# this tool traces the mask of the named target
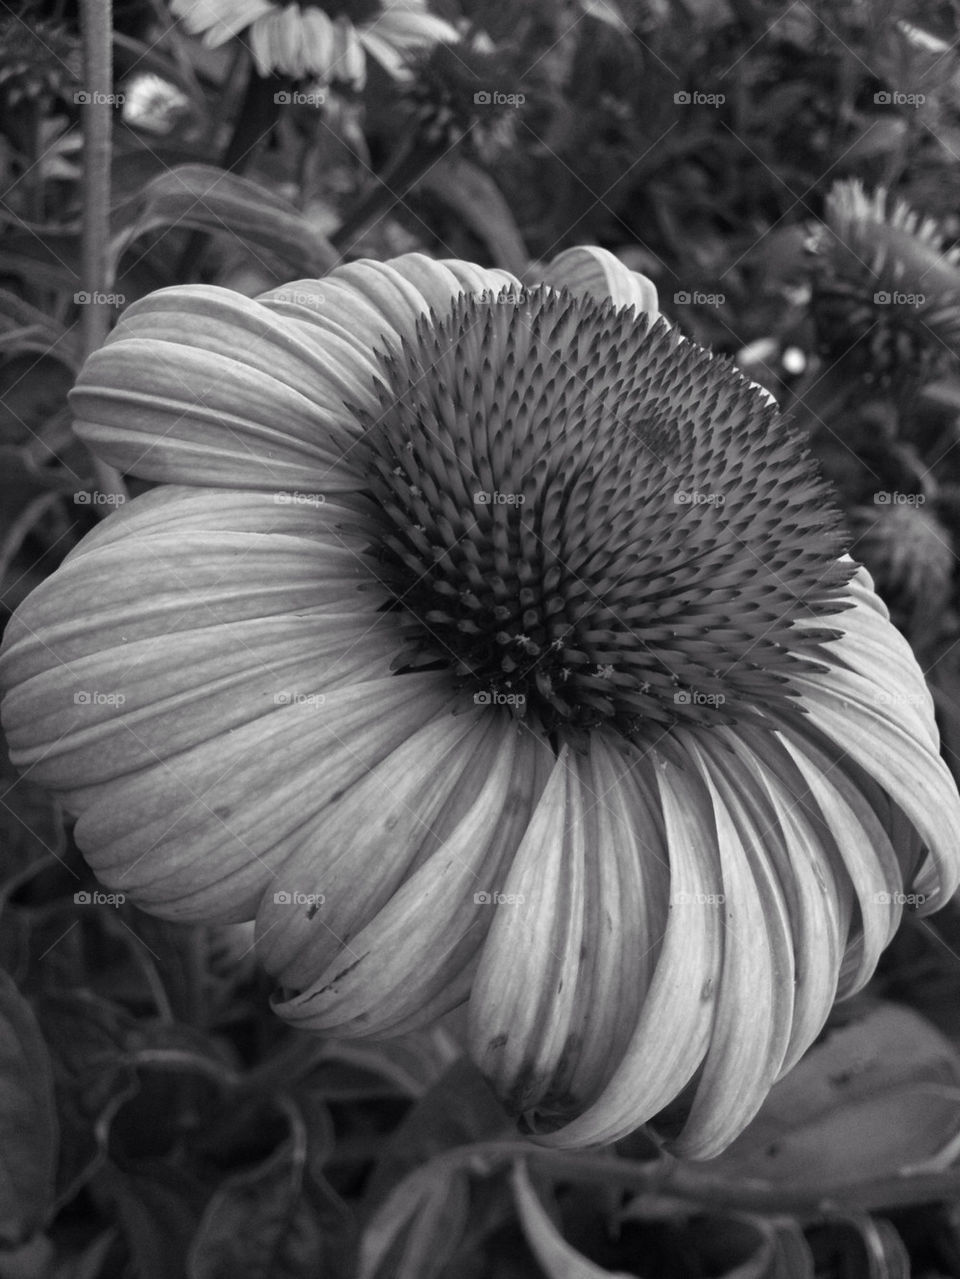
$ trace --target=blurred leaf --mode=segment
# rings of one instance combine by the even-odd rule
[[[863,1180],[879,1178],[934,1159],[960,1132],[960,1058],[948,1040],[917,1014],[892,1004],[872,1008],[862,1020],[851,1022],[816,1044],[794,1069],[776,1085],[755,1120],[727,1151],[708,1165],[711,1177],[746,1178],[823,1194]]]
[[[307,1151],[306,1130],[301,1117],[292,1108],[288,1111],[291,1127],[290,1136],[261,1164],[228,1177],[211,1198],[190,1250],[187,1269],[188,1279],[275,1279],[316,1273],[319,1246],[315,1232],[311,1233],[308,1214],[301,1207],[300,1197]]]
[[[59,1198],[65,1202],[83,1185],[103,1162],[110,1121],[120,1106],[137,1092],[140,1083],[123,1058],[128,1038],[136,1032],[137,1021],[107,1002],[80,990],[67,995],[44,996],[38,1003],[37,1014],[46,1036],[53,1062],[61,1140],[57,1181]]]
[[[815,1254],[829,1260],[832,1273],[855,1276],[860,1279],[911,1279],[910,1259],[903,1241],[894,1227],[889,1221],[864,1214],[851,1214],[828,1221],[810,1231]]]
[[[604,1279],[609,1276],[613,1279],[637,1279],[637,1275],[622,1271],[612,1272],[596,1265],[574,1249],[564,1238],[546,1211],[531,1184],[525,1163],[519,1160],[514,1166],[512,1181],[515,1201],[526,1241],[548,1279]]]
[[[529,262],[529,256],[509,204],[490,175],[477,166],[453,154],[449,154],[429,169],[420,184],[454,210],[464,222],[488,248],[492,265],[519,275],[525,271]]]
[[[52,1068],[47,1046],[31,1007],[6,973],[0,970],[0,1242],[11,1245],[28,1239],[45,1223],[53,1201],[58,1139]]]
[[[182,1170],[164,1166],[156,1160],[139,1168],[123,1169],[109,1161],[99,1171],[91,1187],[96,1197],[104,1199],[120,1225],[130,1253],[133,1274],[139,1279],[169,1279],[186,1273],[186,1259],[190,1241],[196,1230],[200,1215],[199,1199],[201,1191]]]
[[[512,1131],[510,1123],[477,1067],[465,1057],[454,1064],[411,1110],[391,1137],[373,1175],[366,1198],[368,1208],[382,1201],[404,1173],[439,1153],[454,1147],[480,1141]]]
[[[417,1169],[398,1184],[368,1223],[361,1240],[359,1279],[374,1279],[387,1260],[390,1268],[382,1272],[385,1279],[437,1279],[457,1248],[469,1216],[470,1189],[466,1174],[461,1170],[427,1167]]]
[[[228,235],[258,261],[279,261],[284,269],[302,277],[321,276],[334,265],[338,257],[327,241],[293,205],[253,182],[210,165],[190,164],[176,167],[150,181],[144,192],[142,206],[135,222],[115,237],[111,248],[114,267],[132,242],[149,231],[176,228]]]

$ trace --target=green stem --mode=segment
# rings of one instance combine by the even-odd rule
[[[402,204],[412,190],[427,171],[448,149],[446,144],[425,145],[421,140],[414,136],[394,154],[383,172],[374,176],[374,186],[345,213],[343,223],[331,237],[331,242],[338,251],[346,252],[380,219],[390,213],[397,204]]]
[[[89,300],[82,306],[81,325],[84,357],[88,356],[103,345],[109,331],[111,306],[106,300],[113,283],[109,259],[113,100],[112,49],[112,0],[82,0],[81,11],[85,87],[89,99],[81,105],[84,149],[81,285]],[[101,492],[125,499],[127,490],[117,469],[94,456],[93,465],[97,484]],[[98,504],[97,509],[105,512],[113,509],[114,503]]]

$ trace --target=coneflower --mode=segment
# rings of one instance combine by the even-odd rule
[[[256,919],[259,952],[279,986],[275,1009],[294,1025],[346,1037],[402,1034],[469,1000],[471,1051],[507,1106],[540,1141],[566,1146],[611,1142],[657,1116],[683,1093],[687,1114],[670,1147],[689,1157],[710,1157],[733,1139],[820,1030],[834,1000],[863,986],[909,901],[932,911],[957,888],[960,796],[940,759],[931,703],[916,662],[845,545],[826,487],[766,394],[656,317],[653,287],[600,249],[564,252],[531,289],[502,272],[412,255],[388,263],[358,262],[253,299],[204,285],[165,289],[129,307],[72,392],[80,435],[114,466],[163,484],[102,522],[14,615],[0,662],[13,760],[59,794],[96,875],[152,913],[188,922]]]
[[[258,72],[265,77],[275,73],[301,79],[306,77],[363,88],[366,75],[366,56],[371,56],[394,78],[407,78],[407,62],[412,54],[438,41],[456,41],[460,35],[450,23],[431,13],[423,0],[322,0],[296,0],[285,4],[278,0],[172,0],[171,8],[191,34],[203,36],[206,45],[216,47],[237,36],[250,48]]]
[[[837,181],[826,200],[824,225],[815,228],[809,241],[814,285],[812,306],[823,353],[833,360],[850,355],[875,377],[886,378],[899,372],[911,376],[927,374],[960,353],[960,247],[947,247],[936,221],[922,216],[881,188],[868,195],[858,180]]]

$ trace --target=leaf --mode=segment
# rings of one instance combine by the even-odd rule
[[[127,1043],[136,1030],[137,1022],[107,1002],[86,992],[77,991],[67,995],[46,996],[38,1002],[37,1013],[46,1035],[53,1064],[61,1139],[57,1182],[59,1199],[67,1202],[104,1162],[110,1121],[120,1106],[140,1089],[138,1079],[123,1059]]]
[[[149,1161],[135,1168],[123,1169],[113,1162],[106,1162],[90,1185],[95,1198],[105,1198],[114,1211],[110,1215],[119,1221],[131,1257],[132,1273],[139,1279],[170,1279],[170,1275],[184,1275],[188,1247],[199,1220],[202,1189],[179,1169],[168,1167],[157,1161]]]
[[[33,1011],[7,973],[0,971],[0,1242],[10,1245],[26,1241],[44,1225],[52,1209],[58,1144],[58,1136],[52,1068],[49,1053]]]
[[[363,1234],[360,1247],[359,1279],[373,1279],[389,1259],[390,1266],[383,1274],[391,1279],[437,1279],[459,1244],[469,1217],[470,1190],[466,1174],[460,1169],[451,1171],[440,1167],[417,1168],[398,1184],[369,1222]]]
[[[819,1196],[862,1181],[908,1171],[912,1166],[936,1160],[960,1133],[960,1059],[950,1042],[920,1016],[905,1008],[883,1004],[870,1010],[862,1020],[851,1022],[814,1046],[789,1075],[775,1086],[755,1120],[728,1150],[708,1165],[711,1176],[729,1180],[746,1178],[787,1187],[794,1193],[809,1191]]]
[[[366,1199],[368,1209],[381,1201],[407,1171],[439,1153],[454,1147],[491,1138],[513,1130],[510,1123],[477,1067],[465,1057],[454,1064],[413,1107],[391,1137],[373,1175]]]
[[[141,211],[133,224],[114,238],[111,249],[114,270],[122,255],[134,240],[150,231],[172,227],[229,235],[259,262],[277,261],[296,275],[313,277],[322,275],[334,265],[338,257],[328,242],[293,205],[253,182],[213,166],[188,163],[174,168],[153,179],[144,190]]]
[[[525,1163],[519,1160],[514,1166],[512,1177],[513,1192],[522,1228],[528,1244],[548,1279],[637,1279],[637,1275],[622,1271],[612,1272],[598,1266],[576,1251],[564,1238],[546,1211],[531,1184]]]
[[[459,214],[465,223],[488,247],[493,265],[521,275],[528,266],[529,256],[508,203],[492,178],[481,168],[449,153],[428,170],[419,184]]]
[[[318,1240],[310,1235],[309,1217],[301,1210],[301,1191],[307,1150],[306,1131],[300,1116],[290,1107],[290,1134],[264,1162],[226,1178],[210,1200],[188,1255],[187,1279],[281,1279],[285,1276],[307,1274],[312,1255],[318,1251]],[[291,1230],[296,1221],[300,1230]]]

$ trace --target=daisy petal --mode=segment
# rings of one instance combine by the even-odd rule
[[[679,904],[669,910],[662,947],[652,981],[635,1028],[623,1056],[599,1100],[557,1132],[537,1136],[541,1143],[567,1148],[610,1143],[627,1135],[670,1103],[695,1074],[708,1049],[722,958],[721,927],[715,902],[722,889],[716,853],[717,832],[710,797],[689,771],[658,757],[650,786],[662,809],[665,845],[670,851],[671,899]],[[688,903],[697,903],[698,909],[688,909]],[[639,765],[634,776],[643,776]]]
[[[372,801],[358,787],[356,799],[334,814],[323,857],[282,867],[277,878],[286,886],[304,881],[324,889],[325,900],[317,918],[305,927],[305,913],[279,907],[268,894],[259,914],[262,951],[285,984],[297,985],[297,971],[320,972],[298,995],[274,1007],[292,1023],[341,1036],[401,1034],[449,1010],[462,996],[457,978],[474,960],[497,908],[481,900],[487,886],[502,883],[502,871],[516,849],[546,779],[549,752],[529,734],[519,735],[509,719],[491,721],[480,717],[458,748],[458,766],[453,772],[444,764],[446,797],[437,818],[429,822],[411,859],[418,867],[383,901],[396,873],[404,873],[403,859],[394,858],[394,876],[372,875],[378,894],[357,916],[356,889],[351,887],[347,911],[327,890],[333,848],[341,865],[356,870],[358,831],[377,861],[381,856],[369,829],[369,812],[386,813],[394,801],[387,779],[391,772],[405,807],[411,809],[409,766],[398,757],[396,769],[388,759],[370,780],[385,790]],[[333,931],[319,941],[325,954],[335,933],[343,945],[328,965],[310,946],[310,932]],[[294,946],[301,947],[289,971],[279,966]],[[438,771],[441,760],[431,756],[424,763]],[[360,822],[352,813],[358,803]]]
[[[370,366],[331,342],[323,351],[304,338],[303,330],[254,301],[228,290],[199,285],[162,290],[130,307],[104,347],[90,356],[70,397],[80,435],[102,456],[126,472],[157,480],[247,488],[298,489],[335,492],[359,487],[347,457],[361,430],[342,402],[345,389],[363,402],[363,378]]]
[[[645,276],[626,267],[609,250],[593,247],[576,247],[564,251],[542,270],[541,279],[544,284],[565,288],[580,296],[589,296],[599,301],[610,300],[619,308],[633,307],[638,314],[645,313],[653,320],[659,313],[658,297],[655,285]]]

